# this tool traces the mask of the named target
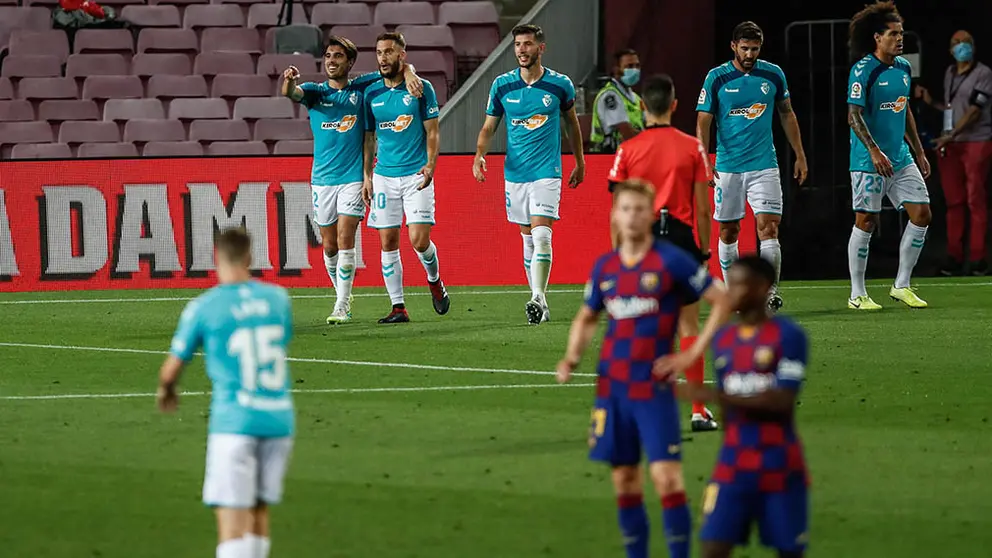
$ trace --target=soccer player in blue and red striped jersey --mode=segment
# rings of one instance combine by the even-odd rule
[[[679,396],[688,399],[718,400],[724,411],[725,431],[723,445],[703,503],[704,521],[700,536],[703,543],[703,556],[707,558],[729,558],[735,545],[746,544],[753,524],[757,523],[762,544],[777,550],[780,558],[802,558],[808,539],[808,474],[794,419],[796,400],[804,377],[807,360],[807,338],[800,326],[781,316],[769,317],[766,306],[767,296],[775,281],[775,270],[770,263],[755,255],[735,261],[728,271],[730,300],[740,313],[740,321],[721,330],[713,343],[713,354],[717,376],[717,390],[698,384],[687,384],[679,389]]]
[[[704,297],[713,309],[695,344],[668,361],[672,369],[684,370],[701,355],[729,314],[729,299],[721,282],[713,279],[699,262],[682,249],[665,240],[657,240],[653,233],[655,189],[645,181],[629,180],[615,186],[612,217],[620,236],[619,248],[596,261],[586,292],[585,302],[572,324],[566,355],[557,368],[559,382],[568,381],[596,332],[599,314],[606,309],[610,319],[601,352],[590,439],[590,459],[610,464],[619,509],[618,518],[628,558],[647,558],[649,525],[643,502],[640,461],[646,453],[651,476],[662,505],[666,537],[671,558],[689,558],[691,523],[682,476],[679,410],[670,383],[655,377],[654,367],[658,358],[672,353],[681,308]]]

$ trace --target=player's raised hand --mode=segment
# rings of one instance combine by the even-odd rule
[[[405,77],[406,85],[408,93],[414,97],[419,98],[423,95],[424,87],[422,79],[414,73],[409,71],[409,65],[408,67],[408,71]]]
[[[435,170],[431,165],[425,165],[418,173],[423,176],[424,179],[421,185],[416,189],[423,190],[432,184],[433,178]]]
[[[175,390],[160,386],[157,393],[157,406],[161,412],[170,413],[176,410],[178,406],[178,395]]]
[[[291,65],[284,71],[283,76],[285,80],[298,80],[300,77],[300,71],[296,67]]]
[[[559,383],[567,383],[571,378],[576,367],[575,363],[566,359],[562,359],[558,364],[556,370],[556,378]]]
[[[569,180],[569,185],[571,188],[575,188],[584,181],[585,173],[585,166],[577,165],[571,173]]]
[[[479,183],[484,183],[486,179],[487,165],[484,157],[476,157],[474,161],[472,170],[475,178]]]
[[[807,161],[804,156],[796,159],[794,170],[794,176],[798,181],[800,185],[804,184],[807,178],[808,174],[808,166]]]
[[[921,173],[924,179],[927,179],[930,175],[932,171],[930,164],[927,158],[925,153],[921,153],[918,158],[918,165]]]
[[[884,177],[892,177],[894,173],[893,165],[887,156],[877,147],[870,151],[871,160],[878,174],[882,175]]]

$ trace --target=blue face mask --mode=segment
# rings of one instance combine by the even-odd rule
[[[622,76],[620,79],[622,83],[629,87],[636,85],[639,81],[641,73],[641,70],[638,68],[625,68]]]
[[[952,50],[953,55],[956,61],[963,63],[970,62],[973,60],[974,48],[972,44],[967,42],[961,42],[954,46]]]

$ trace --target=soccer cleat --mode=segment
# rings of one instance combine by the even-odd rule
[[[404,308],[399,309],[397,308],[393,308],[390,314],[385,317],[378,320],[378,324],[387,324],[408,323],[410,320],[407,310]]]
[[[989,264],[987,260],[983,259],[976,262],[970,263],[969,268],[970,266],[969,273],[974,276],[979,276],[979,277],[988,275],[989,271]]]
[[[718,431],[719,425],[714,419],[712,412],[706,409],[704,414],[702,413],[694,413],[691,418],[691,429],[693,432]]]
[[[338,325],[350,322],[352,318],[352,314],[349,307],[337,306],[334,310],[331,315],[327,317],[326,322],[329,325]]]
[[[541,323],[549,322],[551,320],[551,316],[549,307],[545,304],[543,307],[543,312],[541,320]]]
[[[874,311],[881,310],[882,306],[873,301],[868,295],[862,295],[848,300],[848,309],[868,311]]]
[[[767,301],[767,306],[771,313],[775,313],[779,311],[783,306],[784,302],[782,298],[779,294],[777,286],[774,286],[770,292]]]
[[[902,302],[911,308],[921,309],[928,306],[927,302],[920,298],[915,291],[916,289],[911,287],[899,288],[892,287],[889,294],[892,299],[898,301]]]
[[[449,311],[450,305],[450,299],[443,284],[439,278],[437,282],[428,282],[432,299],[433,306],[435,311],[438,315],[444,315]]]
[[[530,325],[538,325],[544,321],[545,312],[546,306],[540,302],[537,298],[535,298],[527,302],[525,309],[527,320]]]

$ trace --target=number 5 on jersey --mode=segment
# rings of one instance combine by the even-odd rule
[[[269,391],[285,391],[287,377],[286,354],[283,345],[286,329],[280,325],[269,325],[255,328],[238,328],[228,340],[228,353],[239,359],[243,390],[253,392],[259,388]]]

